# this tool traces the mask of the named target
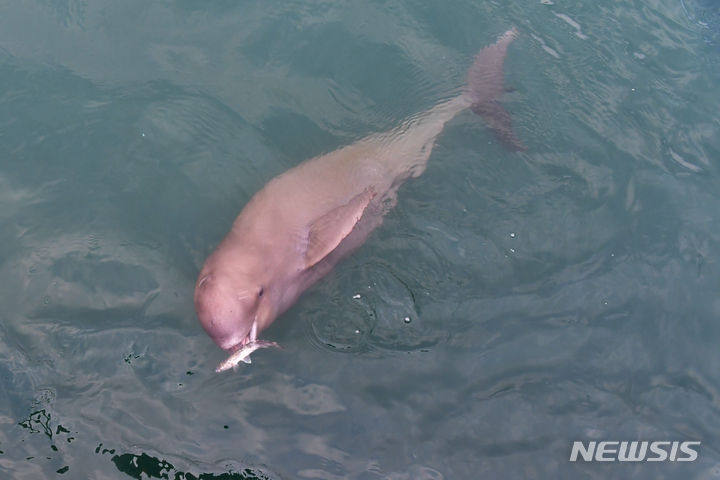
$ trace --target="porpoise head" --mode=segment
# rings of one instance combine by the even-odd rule
[[[261,327],[267,323],[269,301],[265,297],[264,287],[260,284],[248,281],[246,285],[239,285],[238,280],[216,272],[208,273],[203,272],[200,276],[196,285],[194,297],[195,308],[199,319],[205,331],[219,347],[226,350],[233,349],[256,339]]]

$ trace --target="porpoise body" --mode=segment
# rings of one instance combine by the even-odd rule
[[[505,146],[513,151],[525,148],[512,130],[509,113],[498,103],[505,91],[503,80],[503,65],[508,46],[516,36],[514,28],[500,36],[496,42],[478,52],[468,72],[467,84],[460,95],[408,120],[389,132],[370,136],[346,147],[306,161],[274,178],[254,195],[235,220],[230,231],[206,261],[198,277],[194,297],[195,306],[201,325],[220,348],[235,351],[250,342],[256,342],[259,334],[292,305],[304,291],[329,272],[338,261],[363,243],[372,231],[382,223],[384,214],[394,206],[398,187],[410,177],[417,177],[424,171],[435,141],[448,121],[467,108],[480,115]]]

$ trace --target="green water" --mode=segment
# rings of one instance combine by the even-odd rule
[[[704,0],[584,2],[536,1],[244,2],[27,0],[0,3],[0,478],[341,479],[612,478],[720,478],[720,262],[720,134],[720,8]],[[528,151],[509,153],[470,111],[455,117],[440,137],[425,175],[402,186],[397,207],[365,245],[307,294],[262,336],[285,348],[255,352],[252,365],[218,376],[213,369],[225,356],[203,332],[193,312],[192,293],[198,270],[252,194],[274,176],[301,161],[389,128],[457,92],[474,53],[513,25],[521,32],[505,60],[506,81],[513,89],[503,100]],[[661,440],[702,442],[696,462],[621,463],[568,462],[573,440]]]

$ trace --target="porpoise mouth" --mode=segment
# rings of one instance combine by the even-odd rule
[[[250,334],[248,334],[239,342],[229,347],[223,349],[230,353],[234,353],[246,345],[251,342]]]
[[[256,321],[254,321],[249,331],[241,341],[233,344],[230,347],[222,348],[230,353],[234,353],[249,343],[251,343],[256,340],[258,330]]]

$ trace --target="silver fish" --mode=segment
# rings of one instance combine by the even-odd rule
[[[257,340],[246,343],[217,366],[216,371],[217,373],[222,372],[231,368],[235,369],[237,365],[241,362],[249,364],[251,363],[250,354],[256,350],[262,348],[267,348],[271,347],[278,348],[282,348],[275,342],[265,341],[261,340]]]

